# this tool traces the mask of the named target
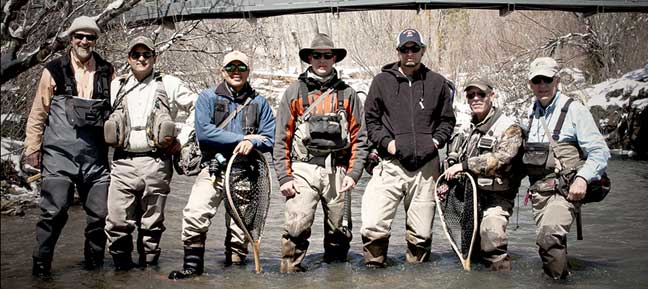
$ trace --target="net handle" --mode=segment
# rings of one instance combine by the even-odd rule
[[[443,173],[437,180],[435,185],[434,192],[435,206],[440,218],[444,233],[451,246],[453,250],[460,260],[465,271],[470,271],[470,260],[472,253],[474,243],[476,239],[476,233],[478,224],[477,215],[477,201],[473,202],[473,216],[475,216],[473,219],[473,229],[472,236],[469,249],[468,254],[465,258],[450,235],[446,224],[445,217],[441,209],[440,202],[437,191],[441,180],[445,178],[445,176]],[[463,172],[459,172],[456,176],[462,175],[467,177],[471,184],[472,188],[473,196],[473,200],[476,200],[477,195],[476,184],[473,177],[468,173]]]
[[[227,165],[225,176],[225,186],[226,198],[229,205],[230,210],[227,210],[230,215],[234,220],[239,227],[243,231],[246,238],[253,247],[253,251],[255,263],[255,269],[256,273],[261,273],[262,269],[260,263],[260,240],[254,240],[251,234],[247,228],[234,204],[231,192],[230,185],[230,175],[232,166],[236,157],[240,155],[236,152],[230,159]],[[249,154],[257,154],[257,156],[262,158],[267,167],[267,161],[259,151],[254,148]]]

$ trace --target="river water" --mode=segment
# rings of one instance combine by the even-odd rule
[[[553,281],[543,275],[535,243],[535,230],[530,205],[525,206],[523,193],[519,194],[517,206],[508,228],[510,241],[509,250],[513,258],[513,271],[509,273],[493,273],[478,265],[473,265],[473,271],[465,272],[451,250],[436,217],[435,219],[431,262],[417,265],[405,265],[404,215],[401,205],[394,222],[389,251],[389,265],[386,269],[370,270],[363,266],[360,233],[360,199],[369,177],[365,175],[354,192],[353,207],[353,240],[348,264],[327,264],[321,262],[323,250],[323,220],[320,206],[315,221],[309,254],[304,263],[310,269],[307,273],[279,274],[280,243],[284,204],[275,182],[270,210],[261,245],[263,274],[255,274],[253,261],[242,267],[224,267],[224,209],[222,204],[208,234],[206,257],[206,274],[196,279],[174,281],[166,279],[169,272],[181,268],[183,253],[180,237],[182,210],[189,195],[193,178],[174,175],[166,213],[166,230],[161,244],[163,251],[158,268],[125,272],[113,272],[111,260],[107,254],[105,269],[93,273],[81,270],[84,218],[83,210],[78,206],[70,208],[70,217],[56,248],[53,266],[53,282],[41,282],[31,278],[31,253],[34,243],[34,231],[38,210],[31,210],[23,217],[1,216],[1,288],[156,288],[373,288],[547,288],[648,288],[648,189],[648,161],[611,160],[608,172],[613,182],[613,191],[604,202],[583,206],[584,240],[576,241],[575,226],[569,236],[569,254],[573,275],[568,281]]]

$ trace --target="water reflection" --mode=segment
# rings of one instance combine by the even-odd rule
[[[603,203],[583,207],[584,241],[576,241],[575,230],[569,236],[569,252],[574,274],[570,281],[556,283],[544,277],[536,250],[533,223],[530,206],[524,206],[523,194],[517,196],[521,210],[515,210],[509,226],[510,240],[509,249],[513,258],[513,273],[491,273],[479,265],[474,265],[472,272],[464,272],[450,249],[438,223],[434,224],[432,262],[418,265],[407,265],[403,263],[405,250],[403,210],[400,206],[394,224],[389,250],[389,267],[383,270],[365,269],[362,260],[362,248],[360,234],[360,195],[368,180],[367,176],[360,181],[353,200],[353,237],[349,263],[327,264],[321,262],[323,250],[323,225],[321,208],[318,208],[308,255],[304,263],[310,270],[300,274],[279,274],[280,240],[283,217],[283,198],[278,192],[276,182],[267,224],[261,242],[263,274],[255,274],[253,261],[242,267],[224,267],[224,208],[219,208],[219,213],[214,219],[208,235],[206,255],[206,274],[193,280],[172,281],[167,279],[168,272],[181,268],[183,252],[180,237],[182,209],[186,203],[193,179],[175,175],[166,216],[166,229],[161,244],[163,251],[158,268],[142,270],[136,269],[126,273],[111,271],[112,261],[106,258],[107,268],[97,272],[88,272],[81,270],[84,219],[81,207],[73,207],[70,212],[70,218],[56,249],[53,267],[54,281],[49,283],[34,281],[31,277],[31,252],[34,241],[34,229],[38,210],[33,210],[25,217],[2,217],[1,236],[1,288],[283,288],[448,288],[543,288],[550,286],[577,288],[645,288],[648,283],[648,215],[645,210],[648,199],[646,184],[648,180],[648,162],[614,160],[610,162],[609,174],[613,181],[613,191]]]

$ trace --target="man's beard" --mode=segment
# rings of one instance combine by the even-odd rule
[[[80,46],[74,46],[73,49],[75,54],[80,60],[84,61],[88,60],[91,57],[93,49],[90,47],[84,48]]]

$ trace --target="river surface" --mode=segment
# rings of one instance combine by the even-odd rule
[[[568,281],[554,281],[544,276],[535,243],[535,227],[531,214],[531,206],[524,206],[524,194],[520,193],[508,228],[510,241],[509,250],[513,258],[513,271],[509,273],[492,273],[480,265],[473,265],[473,271],[465,272],[451,250],[436,217],[435,219],[431,262],[417,265],[404,265],[405,240],[403,206],[399,207],[393,226],[389,252],[389,266],[384,269],[371,270],[364,267],[360,234],[360,199],[369,177],[365,175],[354,192],[353,207],[353,239],[348,263],[328,264],[321,262],[323,250],[323,223],[320,205],[316,218],[307,259],[304,263],[309,272],[293,274],[279,274],[279,264],[284,202],[275,182],[270,210],[261,245],[262,274],[255,274],[253,261],[244,266],[224,267],[224,208],[222,204],[208,234],[206,257],[206,274],[196,279],[173,281],[167,279],[168,272],[182,268],[183,251],[180,238],[182,211],[190,192],[193,177],[174,176],[166,212],[166,230],[161,245],[163,251],[158,268],[125,272],[113,272],[111,259],[106,255],[106,267],[98,271],[88,272],[81,269],[83,239],[84,213],[78,205],[70,209],[70,217],[56,248],[53,266],[53,282],[41,282],[31,278],[31,254],[35,241],[34,227],[40,210],[32,209],[23,217],[1,216],[1,289],[26,288],[234,288],[445,288],[568,288],[648,288],[648,161],[612,160],[609,165],[608,173],[613,183],[613,192],[601,203],[590,204],[583,207],[584,240],[577,242],[574,227],[569,236],[569,254],[573,275]]]

